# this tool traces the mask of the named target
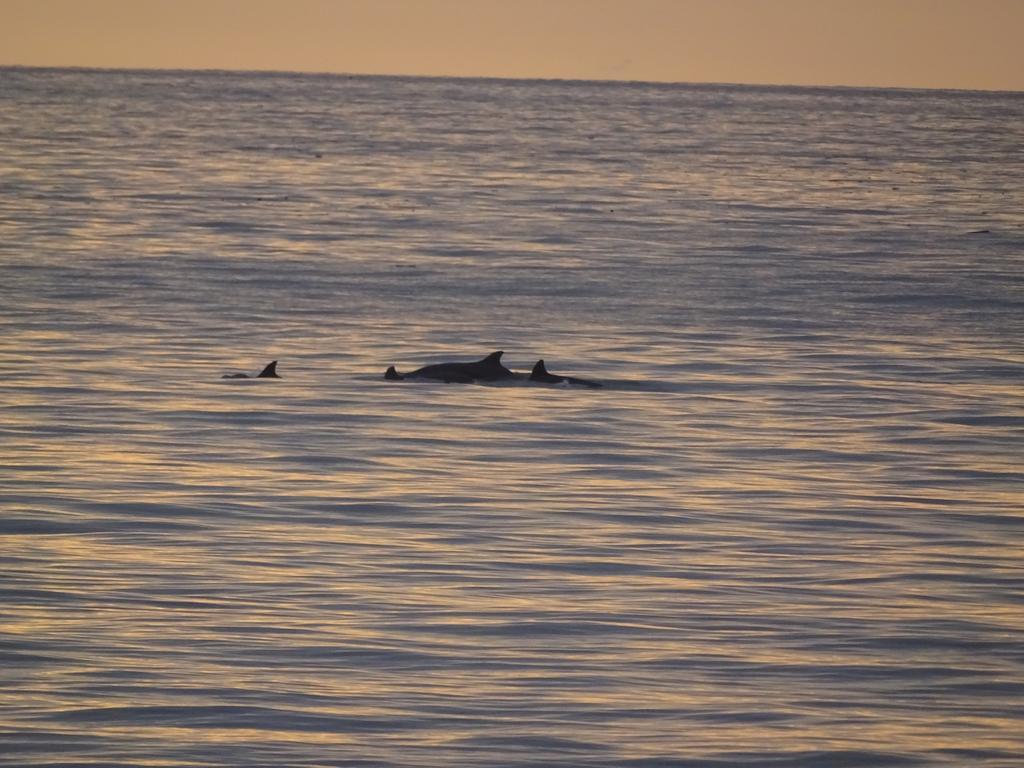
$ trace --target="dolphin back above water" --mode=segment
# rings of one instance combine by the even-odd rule
[[[262,371],[254,377],[250,377],[248,374],[242,373],[225,374],[221,377],[224,379],[237,379],[260,378],[281,378],[276,371],[277,360],[275,360],[264,367]]]
[[[497,351],[476,362],[448,362],[429,365],[405,374],[398,373],[394,366],[389,367],[385,374],[385,379],[393,381],[409,379],[429,379],[452,383],[472,383],[476,381],[494,381],[514,377],[514,373],[502,365],[500,361],[504,351]]]
[[[604,385],[598,382],[572,377],[562,376],[549,373],[546,368],[544,360],[540,358],[534,366],[530,375],[530,381],[545,383],[556,384],[564,383],[577,386],[584,386],[592,388],[600,388]]]

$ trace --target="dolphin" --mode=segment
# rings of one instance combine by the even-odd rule
[[[503,351],[497,351],[476,362],[449,362],[429,365],[406,374],[399,374],[394,366],[390,366],[385,373],[385,379],[393,381],[408,379],[430,379],[442,381],[446,383],[472,383],[476,381],[493,381],[513,377],[514,373],[502,365],[500,361]]]
[[[265,366],[263,370],[253,378],[282,378],[277,374],[276,369],[277,361],[275,360]],[[251,378],[248,374],[242,373],[235,373],[231,374],[225,374],[221,377],[224,379],[246,379]]]
[[[604,385],[598,382],[573,377],[569,377],[551,374],[546,369],[544,360],[540,358],[534,366],[530,375],[530,381],[555,384],[560,383],[566,383],[570,385],[584,386],[592,388],[600,388]]]

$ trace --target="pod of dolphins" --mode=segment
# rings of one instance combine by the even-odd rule
[[[500,362],[504,351],[496,351],[479,360],[471,362],[447,362],[428,365],[401,375],[393,365],[386,370],[384,377],[387,381],[420,380],[433,380],[448,383],[467,383],[496,381],[520,376],[507,368]],[[529,376],[529,381],[551,384],[563,384],[593,388],[599,388],[604,386],[598,382],[574,377],[552,374],[547,369],[542,358],[534,366]],[[281,378],[276,371],[277,360],[270,363],[259,373],[252,377],[245,373],[223,374],[223,379],[271,378]]]

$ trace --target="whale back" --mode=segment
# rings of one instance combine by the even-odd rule
[[[394,366],[390,366],[385,373],[385,380],[422,379],[432,379],[452,383],[471,383],[475,381],[492,381],[516,375],[500,363],[504,351],[496,351],[479,360],[472,362],[449,362],[432,364],[404,374],[398,373]]]

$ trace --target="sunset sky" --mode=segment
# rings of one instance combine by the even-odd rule
[[[1024,90],[1024,0],[0,0],[0,65],[277,70],[351,73],[874,86]]]

